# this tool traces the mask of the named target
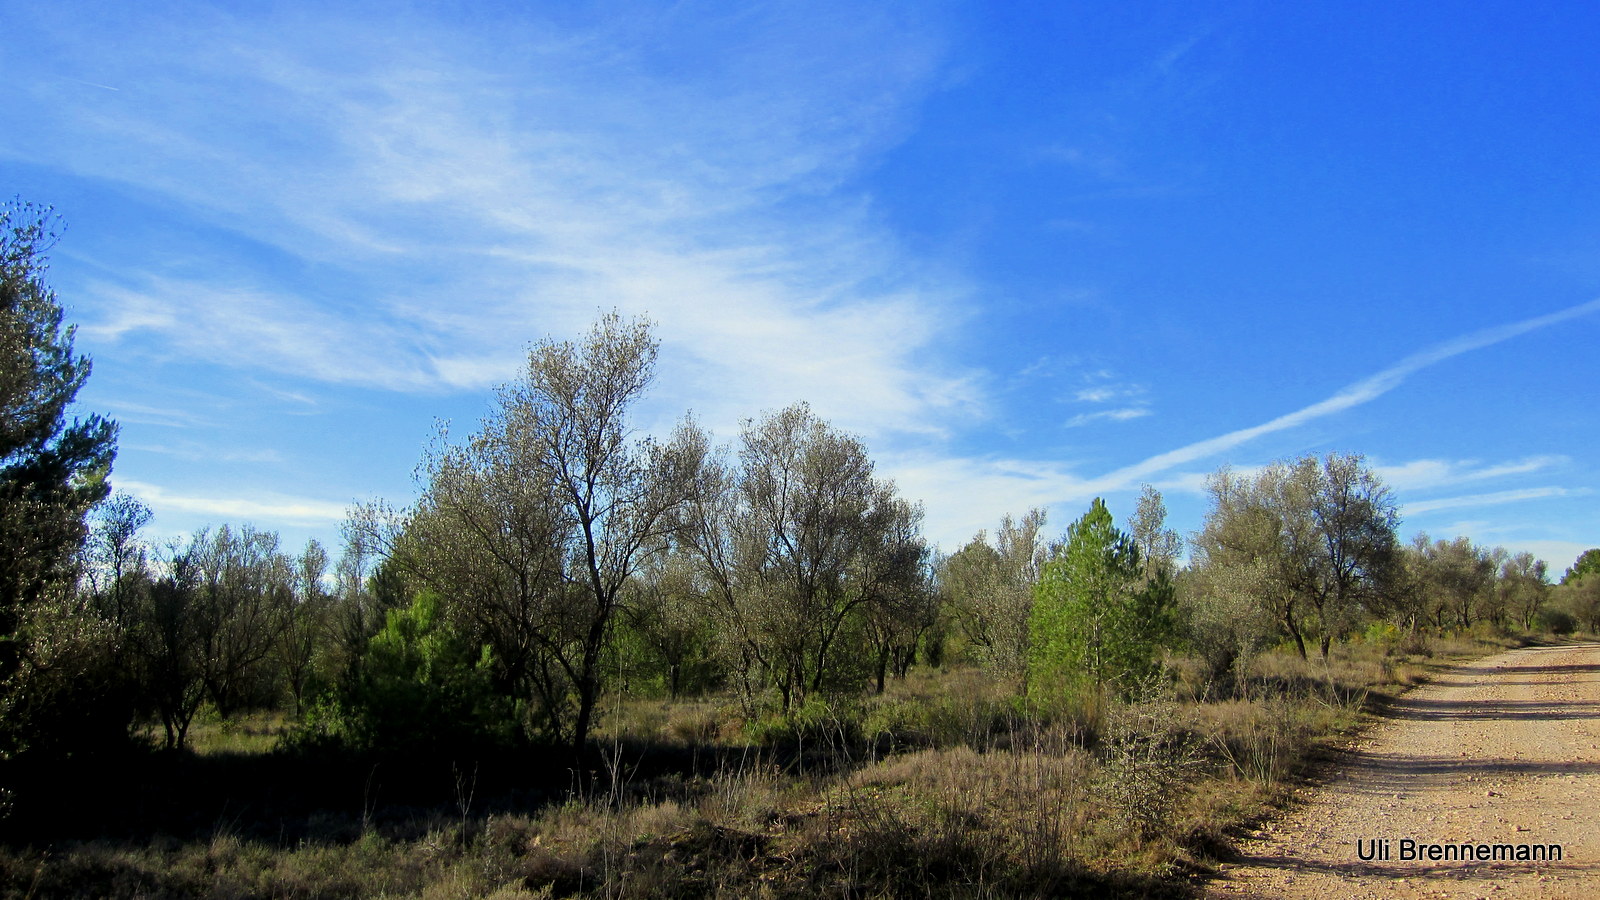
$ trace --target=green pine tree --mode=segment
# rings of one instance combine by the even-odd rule
[[[1068,528],[1066,542],[1045,565],[1036,586],[1030,624],[1030,682],[1041,686],[1087,680],[1097,687],[1125,688],[1153,669],[1159,649],[1170,633],[1174,588],[1163,571],[1147,579],[1134,539],[1116,528],[1104,502],[1097,498],[1087,513]]]
[[[73,327],[63,327],[63,310],[43,278],[46,268],[45,254],[55,239],[51,211],[18,201],[0,206],[0,680],[15,672],[23,652],[16,635],[27,608],[42,599],[50,587],[69,580],[73,555],[85,539],[85,515],[109,490],[106,480],[115,452],[116,424],[97,416],[67,421],[67,411],[91,372],[88,358],[73,353]]]

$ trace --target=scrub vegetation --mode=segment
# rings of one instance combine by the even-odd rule
[[[294,552],[270,532],[228,523],[155,548],[142,536],[151,512],[110,485],[115,424],[65,415],[90,370],[42,277],[51,221],[46,211],[14,203],[0,224],[0,363],[0,891],[16,896],[241,897],[1188,896],[1233,843],[1374,709],[1446,658],[1600,627],[1600,551],[1591,551],[1554,587],[1540,561],[1458,539],[1399,542],[1396,499],[1359,455],[1313,456],[1211,477],[1206,525],[1187,543],[1166,527],[1161,494],[1148,487],[1122,527],[1101,499],[1053,540],[1043,510],[1024,511],[944,557],[921,537],[922,508],[876,472],[867,447],[800,404],[754,416],[725,444],[687,416],[661,441],[636,434],[628,414],[650,387],[657,347],[649,322],[605,315],[579,340],[535,343],[522,376],[497,392],[493,413],[464,439],[442,432],[422,454],[416,503],[352,509],[338,559],[315,541]]]

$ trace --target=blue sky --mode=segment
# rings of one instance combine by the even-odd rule
[[[726,4],[100,4],[61,2],[0,9],[0,187],[57,208],[68,222],[50,277],[96,367],[81,404],[123,423],[114,481],[155,508],[158,540],[207,524],[243,521],[337,546],[340,518],[353,500],[413,498],[412,471],[439,419],[465,437],[536,339],[579,335],[603,308],[650,315],[663,343],[660,375],[638,424],[661,433],[687,409],[726,440],[744,418],[800,400],[867,441],[882,472],[927,506],[927,534],[949,552],[1006,514],[1046,505],[1057,533],[1099,494],[1124,518],[1142,481],[1161,488],[1180,532],[1201,526],[1205,473],[1327,450],[1365,453],[1401,498],[1404,529],[1535,551],[1558,573],[1600,538],[1595,518],[1600,264],[1600,11],[1586,3],[1520,4]]]

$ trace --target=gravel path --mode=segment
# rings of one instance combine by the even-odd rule
[[[1371,731],[1340,774],[1241,847],[1241,858],[1208,887],[1209,898],[1424,898],[1447,897],[1530,898],[1600,898],[1600,643],[1516,650],[1454,668],[1401,698],[1386,721]],[[1561,861],[1472,860],[1480,852],[1496,853],[1496,844],[1532,855],[1553,844],[1560,848]],[[1436,851],[1418,849],[1419,859],[1403,859],[1407,839],[1417,847],[1446,844]]]

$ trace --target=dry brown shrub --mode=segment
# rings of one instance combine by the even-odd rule
[[[1206,737],[1208,750],[1223,767],[1222,775],[1259,784],[1270,784],[1282,780],[1304,756],[1309,738],[1302,720],[1294,716],[1290,703],[1281,697],[1263,700],[1239,700],[1208,704],[1197,708],[1199,730]]]
[[[696,812],[709,823],[721,827],[748,830],[760,830],[785,807],[806,794],[806,786],[796,780],[782,778],[774,766],[753,763],[747,766],[719,771],[707,783],[696,803]]]
[[[967,746],[900,755],[852,774],[826,795],[823,818],[834,844],[810,846],[806,851],[882,884],[897,884],[911,896],[915,889],[944,890],[955,884],[1026,887],[1044,891],[1080,867],[1079,840],[1087,824],[1092,759],[1058,732],[1052,739],[1042,734],[1031,749],[980,753]]]
[[[1134,701],[1113,705],[1107,714],[1100,746],[1103,760],[1099,773],[1099,788],[1114,818],[1131,836],[1135,848],[1161,833],[1181,800],[1183,791],[1198,771],[1203,758],[1202,743],[1162,683],[1152,680],[1141,686]]]

